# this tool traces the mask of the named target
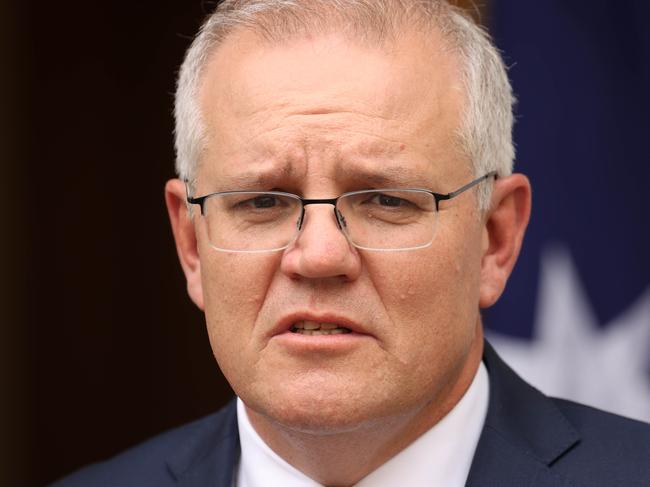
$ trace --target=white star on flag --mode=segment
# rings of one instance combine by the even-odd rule
[[[650,422],[650,287],[645,290],[629,307],[614,320],[603,327],[599,326],[567,248],[557,245],[546,249],[542,256],[537,316],[532,340],[517,339],[488,331],[488,338],[503,357],[520,375],[548,395],[570,399],[633,418]]]

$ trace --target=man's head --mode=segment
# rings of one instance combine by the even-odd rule
[[[211,344],[220,367],[238,395],[262,423],[296,431],[326,434],[376,428],[407,429],[416,436],[434,423],[458,401],[474,375],[481,357],[482,339],[479,309],[496,301],[516,260],[529,212],[529,185],[523,176],[509,176],[512,160],[510,90],[503,66],[482,31],[455,10],[440,2],[367,1],[225,1],[204,27],[181,71],[176,105],[178,169],[195,196],[236,190],[289,192],[305,198],[334,198],[345,192],[387,188],[424,188],[444,195],[491,170],[499,171],[499,181],[488,180],[439,206],[433,243],[419,251],[366,251],[350,245],[329,205],[309,205],[298,237],[285,250],[250,253],[217,251],[207,234],[206,216],[186,208],[184,183],[177,179],[167,184],[166,197],[190,296],[205,313]],[[305,334],[294,329],[320,325],[353,331],[335,335]],[[408,225],[397,222],[390,231],[402,232]]]
[[[180,178],[194,183],[197,168],[210,135],[206,130],[199,94],[210,56],[233,31],[247,28],[268,43],[280,43],[295,39],[335,33],[364,46],[388,48],[405,34],[418,32],[426,38],[433,33],[440,43],[437,47],[455,58],[458,68],[458,81],[465,97],[460,125],[456,129],[459,143],[476,177],[495,169],[502,177],[511,173],[514,155],[511,133],[513,121],[512,110],[514,99],[503,62],[485,31],[474,23],[464,11],[439,0],[406,1],[402,0],[349,0],[343,1],[321,0],[225,0],[206,21],[188,51],[180,71],[175,107],[176,125],[176,168]],[[490,190],[489,184],[477,189],[481,207],[486,208]],[[426,64],[434,61],[426,58]]]

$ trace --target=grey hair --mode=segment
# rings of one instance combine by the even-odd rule
[[[469,160],[476,178],[495,170],[501,177],[512,173],[514,154],[512,138],[513,115],[512,111],[515,101],[504,64],[488,33],[474,22],[464,11],[442,0],[226,0],[219,4],[214,12],[207,18],[187,52],[179,74],[175,102],[175,123],[176,171],[180,178],[193,183],[207,136],[199,103],[199,97],[202,75],[211,54],[234,29],[241,28],[250,29],[268,41],[279,41],[292,36],[308,36],[334,30],[351,35],[374,46],[378,42],[389,42],[397,37],[404,27],[423,30],[436,28],[459,61],[462,79],[466,91],[464,113],[457,135],[462,149]],[[478,191],[479,209],[489,208],[491,185],[482,184]]]

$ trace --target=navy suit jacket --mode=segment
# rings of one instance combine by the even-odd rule
[[[627,419],[571,402],[547,397],[518,377],[498,356],[486,342],[484,357],[490,380],[490,398],[486,422],[477,447],[466,486],[477,487],[507,486],[518,487],[615,487],[650,486],[650,425]],[[231,487],[240,452],[235,402],[233,401],[217,413],[159,436],[112,459],[86,468],[57,483],[51,487]]]

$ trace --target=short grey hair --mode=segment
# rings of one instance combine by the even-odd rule
[[[179,74],[175,102],[175,132],[176,170],[179,177],[193,184],[207,136],[199,102],[199,95],[203,73],[210,55],[235,29],[242,28],[252,30],[268,41],[279,41],[292,36],[306,36],[335,30],[370,42],[389,42],[405,29],[418,29],[426,33],[428,29],[438,29],[450,50],[458,59],[463,83],[466,90],[464,112],[457,136],[463,151],[469,160],[476,178],[495,170],[501,177],[512,173],[514,150],[512,135],[514,98],[504,62],[487,32],[473,21],[467,13],[443,0],[225,0],[209,15],[187,52]],[[491,185],[483,184],[478,191],[479,209],[489,208]]]

